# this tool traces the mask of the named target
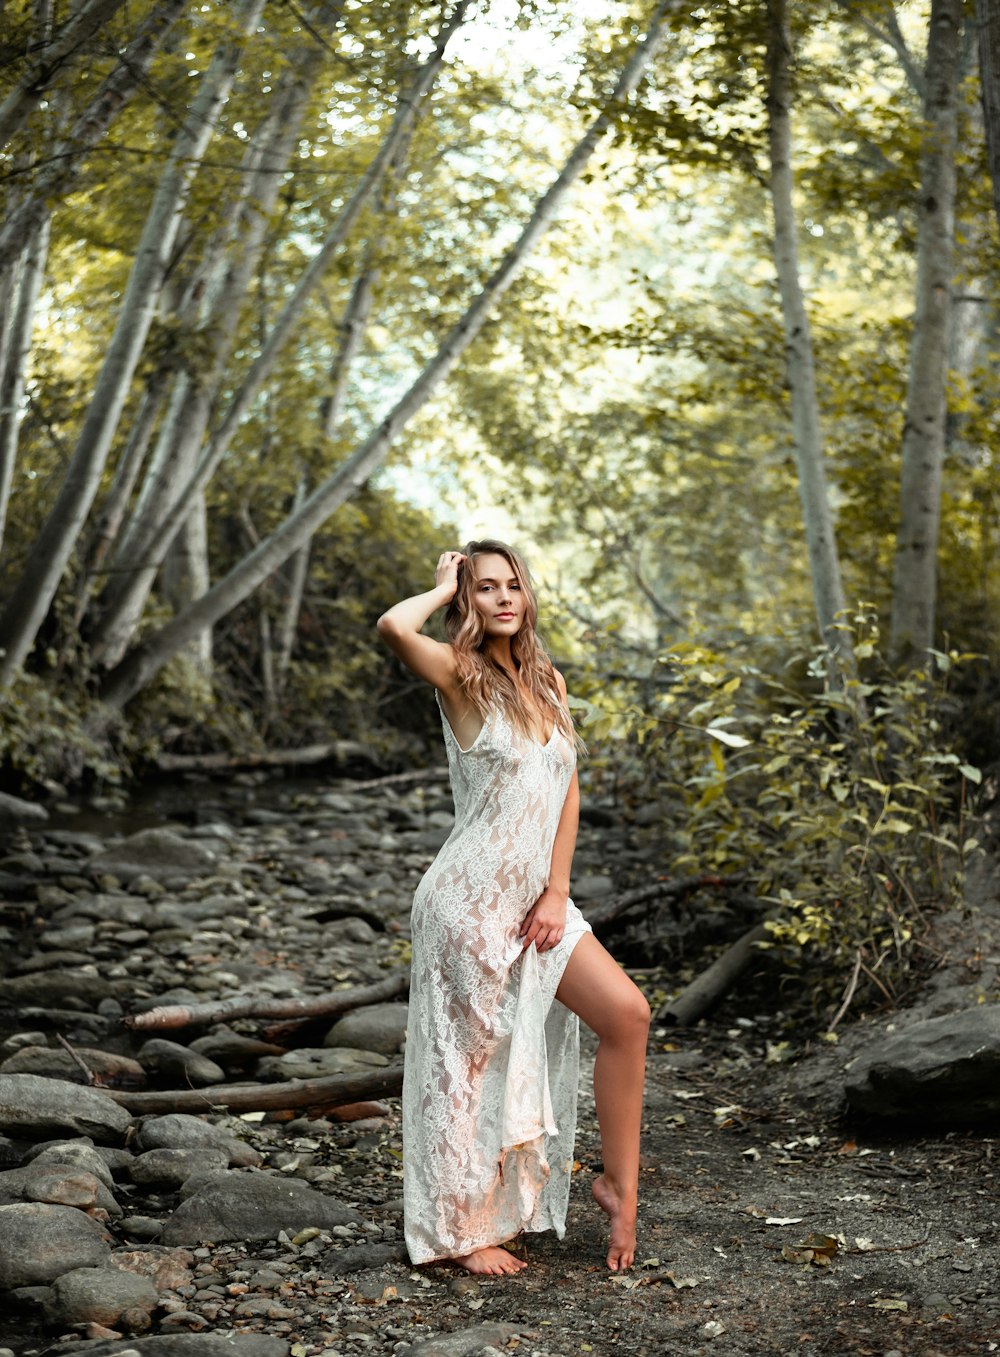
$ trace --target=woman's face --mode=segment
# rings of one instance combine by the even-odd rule
[[[485,553],[475,557],[471,563],[475,579],[471,593],[473,604],[484,620],[485,634],[490,637],[514,636],[524,620],[525,602],[523,591],[509,561],[499,553]]]

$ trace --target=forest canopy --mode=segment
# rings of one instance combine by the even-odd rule
[[[438,551],[478,532],[511,537],[536,568],[550,648],[575,681],[593,737],[632,741],[675,732],[677,654],[714,654],[730,680],[743,667],[786,677],[800,697],[946,673],[949,696],[931,710],[976,765],[996,759],[998,570],[996,129],[1000,122],[1000,7],[989,0],[643,2],[340,0],[235,0],[231,3],[10,0],[0,8],[0,676],[6,721],[0,751],[11,786],[110,777],[154,752],[357,736],[391,763],[431,726],[408,681],[376,648],[372,622],[391,601],[424,585]]]

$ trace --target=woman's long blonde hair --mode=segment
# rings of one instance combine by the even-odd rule
[[[502,709],[518,732],[535,739],[539,712],[550,712],[557,728],[572,742],[576,739],[571,719],[561,700],[554,667],[536,633],[537,602],[527,567],[519,554],[504,542],[486,539],[468,542],[462,549],[465,560],[458,569],[458,587],[445,615],[445,627],[457,658],[459,682],[463,692],[485,721],[493,710]],[[516,675],[512,675],[496,662],[484,646],[486,636],[484,619],[472,600],[477,581],[474,562],[477,556],[496,553],[506,559],[520,587],[524,605],[521,626],[511,639],[511,653]]]

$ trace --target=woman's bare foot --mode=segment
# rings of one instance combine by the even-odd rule
[[[497,1246],[487,1246],[476,1250],[467,1255],[450,1259],[453,1263],[471,1273],[476,1274],[494,1275],[513,1274],[527,1267],[527,1263],[517,1258],[504,1248]]]
[[[594,1178],[592,1189],[593,1196],[610,1221],[609,1244],[607,1263],[610,1270],[615,1272],[629,1269],[634,1261],[636,1246],[636,1203],[622,1200],[605,1180],[604,1175]]]

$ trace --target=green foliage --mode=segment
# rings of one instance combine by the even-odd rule
[[[977,846],[965,827],[969,790],[980,782],[980,772],[948,746],[947,697],[957,669],[974,657],[935,652],[926,670],[898,677],[881,660],[876,614],[864,604],[843,624],[853,632],[861,675],[840,673],[822,648],[796,655],[777,671],[734,649],[725,652],[691,640],[672,647],[659,659],[663,684],[637,691],[627,706],[614,696],[593,694],[582,733],[589,743],[616,740],[629,751],[627,789],[632,799],[657,799],[664,805],[664,830],[674,844],[669,869],[679,875],[744,873],[751,893],[770,906],[769,943],[791,971],[807,971],[819,1001],[835,1001],[857,965],[877,992],[893,997],[909,966],[929,912],[957,898],[968,856]]]
[[[61,696],[37,676],[23,675],[15,684],[0,692],[0,777],[7,788],[28,793],[58,792],[68,785],[118,784],[122,780],[133,746],[119,717],[94,706],[85,693],[64,691]]]

